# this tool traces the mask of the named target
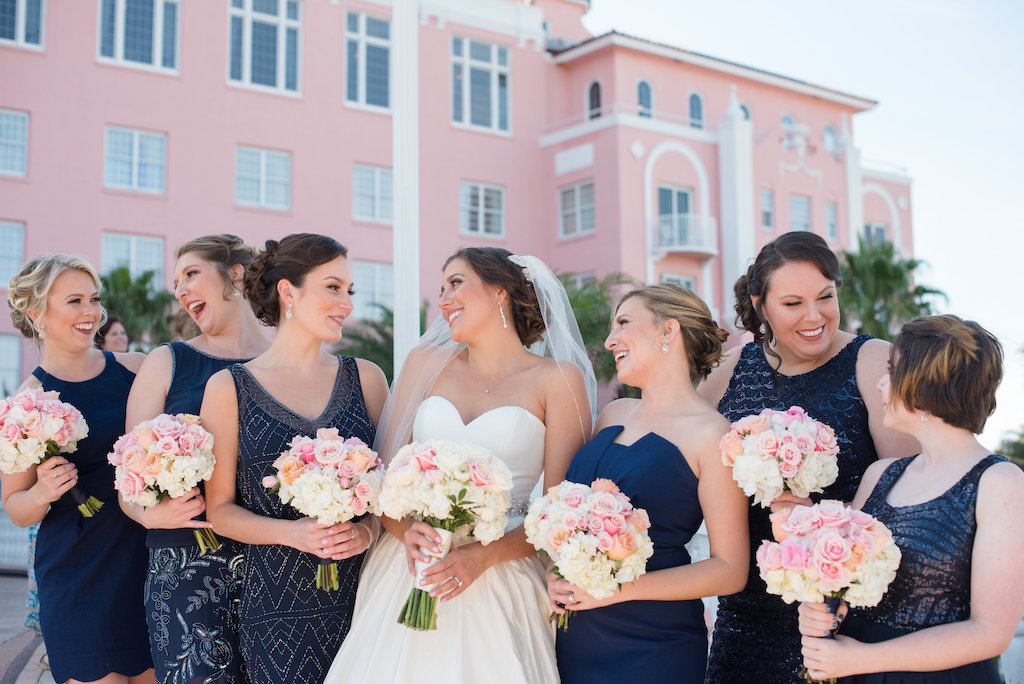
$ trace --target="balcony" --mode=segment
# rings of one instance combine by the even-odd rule
[[[687,255],[705,259],[718,255],[717,238],[717,223],[715,218],[694,214],[677,214],[658,217],[651,222],[651,243],[653,253],[658,259],[670,253]]]

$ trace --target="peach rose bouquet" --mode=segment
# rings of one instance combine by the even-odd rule
[[[646,564],[654,550],[648,531],[650,523],[646,510],[633,507],[629,499],[610,479],[597,479],[590,486],[566,481],[549,489],[546,496],[536,500],[531,505],[524,524],[528,542],[554,562],[552,572],[598,599],[607,598],[625,582],[633,581],[646,572]],[[556,626],[566,629],[571,610],[561,615],[551,614]]]
[[[329,525],[347,521],[371,511],[380,492],[382,480],[381,462],[376,452],[358,438],[352,437],[347,439],[339,435],[337,428],[322,428],[317,430],[315,438],[297,434],[289,443],[289,450],[282,452],[272,465],[278,474],[263,478],[264,486],[278,493],[282,503],[289,505],[303,515],[315,518],[321,523]],[[339,590],[339,582],[336,563],[328,559],[320,559],[315,586],[326,591]]]
[[[176,415],[162,414],[150,420],[140,422],[115,442],[112,452],[107,455],[108,462],[115,466],[115,488],[127,502],[147,507],[153,506],[165,498],[180,498],[202,481],[208,480],[212,475],[215,459],[212,449],[214,437],[201,426],[198,416],[181,413]],[[194,529],[194,535],[202,553],[219,550],[221,543],[211,529]]]
[[[475,444],[442,440],[413,442],[398,451],[388,467],[379,501],[382,514],[395,519],[410,517],[423,521],[435,528],[442,539],[439,552],[423,549],[433,560],[429,563],[416,562],[417,576],[444,557],[451,549],[456,531],[467,540],[469,536],[485,545],[502,537],[508,522],[507,513],[511,505],[512,476],[505,463],[490,452]],[[414,586],[400,612],[398,622],[416,630],[436,630],[436,598],[429,595],[432,586],[418,588]]]
[[[0,401],[0,472],[10,474],[23,472],[60,453],[72,453],[76,451],[78,442],[88,436],[88,426],[81,413],[72,405],[59,400],[59,392],[29,388]],[[68,492],[83,517],[90,517],[102,507],[102,502],[92,496],[87,495],[76,486]]]
[[[733,478],[748,496],[754,496],[754,503],[766,508],[787,489],[803,499],[813,492],[821,492],[836,480],[838,473],[837,457],[839,450],[835,434],[831,427],[812,418],[798,405],[786,411],[766,409],[759,414],[745,417],[733,423],[729,432],[722,437],[720,447],[724,464],[732,469]]]

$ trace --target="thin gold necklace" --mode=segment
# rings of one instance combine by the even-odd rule
[[[484,383],[473,367],[472,363],[467,358],[467,363],[472,373],[483,389],[484,393],[488,393],[510,374],[513,369],[518,365],[518,359],[515,360],[505,373],[489,386]]]

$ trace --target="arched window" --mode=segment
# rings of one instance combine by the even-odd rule
[[[787,114],[782,116],[781,123],[783,128],[787,128],[792,126],[796,123],[794,119],[791,115]]]
[[[689,104],[690,126],[697,129],[703,129],[704,125],[703,108],[702,98],[698,94],[694,93],[689,96]]]
[[[823,144],[827,152],[834,156],[839,155],[838,142],[838,138],[835,127],[830,124],[824,128],[823,135]]]
[[[637,110],[640,117],[652,118],[653,114],[653,99],[651,85],[645,81],[640,81],[638,85],[637,96]]]
[[[602,108],[601,99],[601,88],[599,82],[595,81],[590,84],[588,91],[588,101],[587,119],[595,119],[600,117]]]
[[[742,113],[745,120],[750,120],[751,118],[749,108],[745,105],[741,103],[740,108]]]

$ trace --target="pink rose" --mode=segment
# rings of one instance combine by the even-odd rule
[[[622,530],[625,525],[625,518],[620,514],[613,514],[604,519],[604,531],[613,536],[618,535]]]
[[[175,455],[179,453],[179,446],[176,438],[168,436],[160,438],[152,445],[150,450],[154,450],[159,453],[165,455]]]
[[[772,542],[768,540],[764,540],[756,553],[756,560],[759,570],[763,573],[774,570],[782,568],[782,559],[780,545]]]
[[[185,430],[178,438],[178,442],[180,449],[183,454],[192,454],[198,451],[199,447],[195,435]]]
[[[430,470],[424,471],[427,479],[431,484],[437,485],[442,483],[445,477],[445,473],[436,467]]]
[[[573,511],[568,511],[564,514],[562,522],[565,526],[571,529],[584,528],[586,527],[586,519]]]
[[[861,510],[851,509],[849,513],[850,517],[849,521],[852,526],[867,530],[876,522],[875,518],[869,514]]]
[[[150,421],[150,428],[156,440],[161,440],[169,438],[176,441],[178,437],[184,429],[184,426],[176,420],[166,415],[164,415]]]
[[[335,440],[326,440],[318,438],[314,445],[314,453],[316,461],[325,465],[334,465],[339,464],[344,461],[347,455],[347,450],[341,441]]]
[[[339,483],[342,489],[348,489],[350,485],[351,481],[349,478],[342,477],[339,479]]]
[[[358,497],[356,497],[350,500],[350,506],[352,511],[355,516],[363,515],[368,510],[367,501]]]
[[[587,531],[595,536],[604,533],[604,526],[603,519],[596,515],[591,515],[587,517]]]
[[[651,524],[647,513],[645,509],[634,509],[633,516],[635,531],[641,532],[650,528]]]
[[[724,435],[720,441],[720,448],[722,455],[722,461],[724,465],[731,466],[735,463],[735,459],[744,452],[743,439],[736,431],[731,431]]]
[[[22,422],[22,426],[27,437],[44,441],[46,437],[42,434],[43,424],[43,418],[39,412],[34,410],[26,414],[25,418]]]
[[[67,418],[72,407],[65,403],[55,399],[47,399],[41,402],[40,409],[42,413],[62,418]]]
[[[373,497],[374,489],[370,482],[362,481],[357,484],[353,490],[354,495],[365,502],[368,502]]]
[[[822,559],[837,563],[842,563],[849,559],[851,554],[850,546],[845,539],[840,536],[834,529],[826,528],[818,535],[814,550],[815,556]]]
[[[591,486],[592,491],[612,494],[616,494],[620,492],[619,488],[612,480],[604,478],[595,479]]]
[[[9,400],[5,399],[0,401],[0,423],[4,420],[9,413],[11,409],[11,405]]]
[[[130,471],[125,471],[120,479],[115,480],[114,488],[121,493],[125,500],[131,502],[138,498],[145,489],[145,483],[142,477],[134,472]]]
[[[822,451],[829,452],[838,450],[837,440],[834,431],[830,426],[823,424],[819,424],[819,428],[816,437],[816,441]]]
[[[212,448],[213,435],[199,425],[188,425],[183,432],[183,435],[189,435],[190,439],[194,440],[197,449],[203,449],[208,447]]]
[[[116,450],[107,454],[107,459],[108,463],[114,466],[118,466],[122,464],[122,456],[120,452]]]
[[[67,444],[70,437],[70,428],[67,424],[63,424],[52,437],[52,439],[60,448]]]
[[[794,478],[799,472],[801,466],[786,461],[782,461],[778,463],[779,474],[784,478]]]
[[[830,500],[826,500],[821,502],[817,505],[822,527],[833,528],[837,529],[842,527],[850,520],[849,510],[844,504],[838,501]]]
[[[345,439],[343,443],[348,447],[367,447],[367,444],[357,437],[352,437]],[[334,428],[330,428],[332,429],[337,430]]]
[[[354,464],[349,461],[343,461],[337,464],[337,469],[339,477],[349,479],[355,478],[358,472]]]
[[[264,487],[269,489],[278,486],[279,484],[278,478],[272,475],[268,475],[263,478],[261,482]]]
[[[809,434],[803,433],[796,437],[795,443],[798,450],[803,454],[809,454],[815,451],[817,446],[815,439]]]
[[[418,468],[422,471],[432,470],[437,468],[436,461],[436,452],[431,448],[427,448],[416,453],[414,457]]]
[[[793,406],[783,414],[783,423],[787,428],[795,422],[802,421],[807,417],[806,413],[800,406]]]
[[[0,440],[12,444],[21,438],[22,436],[21,428],[14,422],[10,420],[5,420],[1,429],[0,427]]]
[[[826,594],[837,592],[848,586],[851,578],[851,574],[842,564],[829,561],[822,559],[817,559],[813,565],[817,571],[819,578],[819,587],[822,592]]]
[[[26,390],[17,394],[13,398],[14,404],[18,406],[26,412],[34,410],[36,407],[36,394],[30,390]]]
[[[788,516],[781,525],[783,529],[792,534],[802,536],[807,534],[821,527],[821,519],[819,514],[815,507],[809,506],[795,506],[789,512]]]
[[[778,447],[778,440],[775,434],[770,431],[765,431],[757,434],[756,445],[757,452],[763,456],[768,456],[773,457]]]
[[[800,571],[809,563],[810,555],[805,547],[800,543],[791,539],[787,539],[779,544],[780,558],[780,562],[782,567],[788,570]]]
[[[586,495],[586,491],[583,485],[571,483],[567,483],[561,489],[559,493],[559,497],[564,504],[571,507],[576,508],[581,505]]]
[[[122,451],[128,447],[138,445],[138,440],[134,431],[130,431],[120,437],[114,444],[114,449],[118,451]]]
[[[311,463],[315,460],[315,443],[311,439],[297,435],[289,444],[292,455],[302,463]]]
[[[621,513],[623,508],[622,502],[615,496],[606,492],[598,492],[593,499],[591,509],[593,513],[603,518],[616,514]]]
[[[475,486],[484,488],[494,485],[494,475],[490,467],[484,461],[471,461],[468,465],[470,479]]]
[[[794,435],[790,432],[785,432],[779,439],[779,443],[781,448],[781,445],[791,445],[795,443],[796,439]]]
[[[599,551],[606,553],[611,550],[614,545],[614,541],[611,535],[602,530],[597,536],[597,547]]]

